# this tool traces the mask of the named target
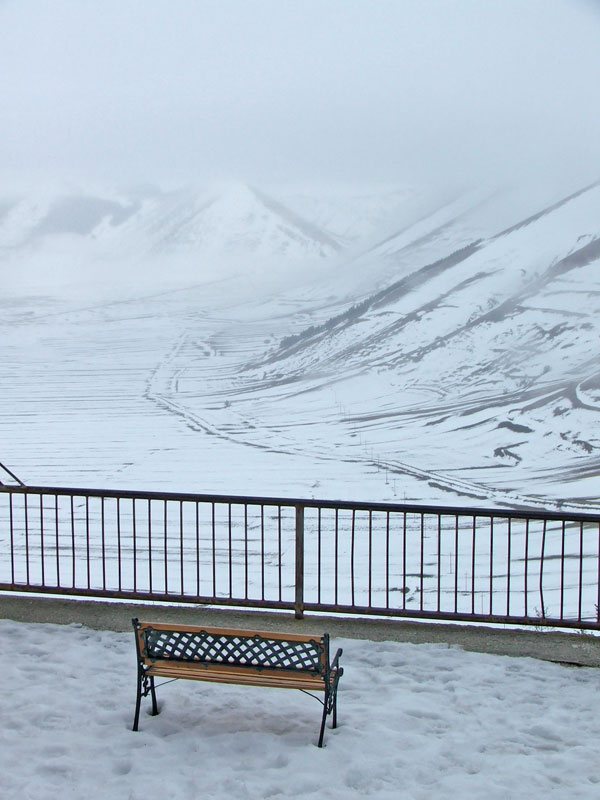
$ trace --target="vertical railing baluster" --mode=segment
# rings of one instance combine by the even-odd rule
[[[579,548],[580,552],[579,559],[579,584],[578,591],[579,589],[578,598],[578,622],[582,622],[582,611],[583,589],[583,571],[584,549],[584,529],[583,522],[580,520],[579,527]]]
[[[152,503],[151,499],[148,499],[147,504],[148,530],[148,582],[150,595],[153,595],[153,574],[152,563],[153,559],[152,550]]]
[[[458,614],[458,599],[459,567],[459,518],[457,513],[455,516],[454,556],[454,612]]]
[[[183,507],[183,501],[179,501],[179,538],[180,560],[180,596],[184,596],[185,592],[184,567],[184,530]]]
[[[282,537],[281,518],[282,508],[280,504],[278,507],[278,528],[277,526],[278,534],[278,597],[280,603],[282,600]]]
[[[512,529],[511,520],[509,517],[507,528],[507,539],[508,537],[507,546],[507,608],[506,615],[510,617],[511,586],[511,571],[512,549]]]
[[[420,610],[423,611],[424,607],[424,543],[425,521],[425,514],[421,511],[420,518],[420,593]]]
[[[321,515],[322,511],[320,507],[318,509],[317,534],[318,538],[317,549],[317,600],[320,605],[321,602],[322,569],[322,548],[321,525]],[[600,555],[599,557],[599,570],[600,568]]]
[[[260,536],[261,548],[261,598],[263,602],[265,599],[265,564],[264,560],[265,552],[264,554],[265,544],[264,517],[264,505],[261,504],[260,509],[260,524],[261,532]]]
[[[336,607],[338,604],[338,553],[339,549],[338,532],[338,510],[336,507],[335,512],[335,524],[334,539],[335,543],[334,552],[335,563],[334,568],[334,603]]]
[[[72,588],[76,588],[76,543],[75,530],[74,507],[74,498],[71,494],[70,501],[71,529],[72,560]]]
[[[28,496],[26,493],[24,496],[24,511],[25,533],[25,545],[26,567],[26,585],[29,586],[30,584],[30,574],[29,551],[29,530],[28,507]]]
[[[106,559],[105,536],[105,499],[103,495],[101,499],[101,546],[102,568],[102,582],[103,590],[106,591]]]
[[[229,597],[233,599],[233,580],[232,563],[233,559],[232,542],[232,507],[230,502],[228,505],[228,541],[229,557],[228,570],[229,592]]]
[[[168,595],[168,517],[168,508],[167,501],[165,498],[163,505],[163,549],[164,571],[164,593]]]
[[[85,499],[86,533],[86,562],[87,584],[88,592],[91,587],[91,574],[90,551],[90,529],[89,506],[89,498],[87,495]]]
[[[121,517],[120,498],[117,496],[116,516],[117,514],[117,559],[118,563],[117,567],[118,571],[118,583],[119,593],[122,589],[122,551],[121,528]]]
[[[11,584],[15,585],[15,560],[14,537],[14,521],[13,498],[12,492],[9,496],[9,513],[10,535],[10,550],[11,572]]]
[[[541,609],[540,610],[540,616],[543,620],[546,616],[546,611],[544,597],[544,589],[543,585],[544,581],[545,551],[547,525],[547,521],[545,518],[543,521],[540,555],[539,584],[539,592]]]
[[[494,573],[494,519],[493,515],[490,519],[490,536],[489,559],[489,615],[492,616],[493,612],[493,595]]]
[[[355,594],[354,571],[355,547],[355,511],[353,508],[352,512],[351,529],[351,557],[350,561],[351,583],[351,605],[355,607]]]
[[[386,527],[385,550],[385,581],[386,609],[389,609],[390,605],[389,579],[390,567],[390,513],[389,510],[386,514]]]
[[[196,551],[196,596],[200,597],[200,536],[199,513],[199,502],[196,501],[195,506],[195,529]]]
[[[216,597],[216,528],[215,507],[215,503],[211,502],[211,539],[212,561],[212,581],[213,597]]]
[[[406,601],[409,588],[407,584],[407,557],[406,553],[407,535],[407,514],[405,510],[403,513],[403,543],[402,566],[403,583],[402,588],[403,611],[406,609]]]
[[[42,587],[45,587],[45,559],[44,536],[44,527],[43,504],[43,496],[40,492],[39,501],[40,525],[40,551],[41,573],[41,583]]]
[[[524,569],[524,609],[525,617],[528,617],[528,583],[529,561],[529,550],[530,522],[528,518],[526,521],[525,536]]]
[[[564,619],[564,590],[565,568],[565,551],[566,539],[565,522],[563,519],[561,527],[561,556],[560,579],[560,619]]]
[[[59,523],[58,500],[58,495],[55,495],[55,535],[56,557],[56,565],[57,585],[60,589],[61,584],[60,575],[60,560],[59,537]]]
[[[244,599],[248,600],[248,574],[249,570],[248,559],[248,505],[244,503]]]
[[[295,508],[295,619],[301,619],[304,615],[304,506],[298,504]]]
[[[476,571],[476,541],[477,521],[477,517],[473,515],[472,534],[472,549],[471,572],[471,614],[475,616],[475,601]]]
[[[368,545],[368,607],[372,608],[372,511],[369,510]]]
[[[437,611],[439,614],[441,607],[441,552],[442,548],[441,525],[441,515],[438,513],[437,538]]]
[[[133,567],[133,592],[137,594],[137,535],[136,506],[136,502],[135,498],[132,498],[132,545]]]

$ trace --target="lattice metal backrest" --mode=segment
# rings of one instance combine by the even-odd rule
[[[151,660],[162,659],[228,664],[252,667],[258,669],[277,669],[325,674],[326,669],[325,646],[322,640],[299,641],[264,637],[257,634],[246,637],[236,634],[214,633],[203,630],[199,631],[161,630],[148,627],[142,631],[145,646],[142,654]]]

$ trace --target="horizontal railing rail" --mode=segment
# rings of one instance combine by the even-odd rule
[[[82,596],[288,609],[300,617],[307,611],[545,626],[600,630],[600,515],[534,510],[356,502],[290,498],[0,485],[0,590]]]

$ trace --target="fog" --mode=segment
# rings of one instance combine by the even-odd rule
[[[460,0],[379,0],[374,4],[355,0],[223,0],[217,2],[138,0],[83,3],[78,0],[6,0],[0,2],[1,178],[4,188],[60,182],[127,184],[152,180],[164,186],[232,178],[257,182],[321,182],[402,181],[467,184],[544,177],[574,185],[600,176],[600,112],[597,101],[600,72],[600,5],[582,0]]]

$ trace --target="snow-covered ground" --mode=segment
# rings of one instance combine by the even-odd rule
[[[454,647],[347,640],[335,640],[344,650],[338,705],[339,727],[326,732],[325,749],[316,749],[321,706],[300,692],[206,684],[182,681],[157,690],[162,713],[153,719],[145,701],[138,734],[130,731],[135,703],[135,652],[133,634],[92,631],[83,627],[28,624],[2,620],[0,626],[1,707],[0,766],[2,797],[45,800],[105,797],[115,800],[146,800],[150,797],[189,798],[377,798],[381,800],[452,800],[526,798],[597,798],[600,784],[600,735],[597,713],[598,671],[569,668],[527,658],[514,658],[468,653]]]
[[[280,199],[238,184],[219,193],[159,192],[132,199],[77,197],[6,203],[0,223],[0,263],[3,279],[0,421],[1,459],[28,483],[87,485],[351,499],[491,504],[598,506],[598,282],[600,186],[596,185],[566,198],[480,190],[435,198],[405,187],[340,197],[280,193]],[[351,226],[368,209],[366,229],[348,246],[343,220]]]
[[[0,458],[29,484],[465,504],[598,505],[598,256],[600,191],[597,187],[559,203],[516,204],[482,192],[432,200],[404,188],[347,199],[280,194],[291,211],[260,191],[236,187],[223,197],[156,195],[133,199],[22,201],[3,205],[0,232],[3,295],[0,307]],[[143,715],[140,734],[130,733],[135,675],[133,636],[72,628],[2,622],[0,626],[3,716],[1,762],[4,797],[37,798],[105,796],[133,800],[149,797],[340,797],[417,798],[598,797],[597,673],[526,660],[477,655],[442,647],[346,642],[338,731],[328,731],[324,751],[314,748],[320,707],[301,694],[180,683],[159,690],[164,712],[155,720]],[[348,234],[363,215],[362,240]],[[597,590],[595,560],[587,592]]]

